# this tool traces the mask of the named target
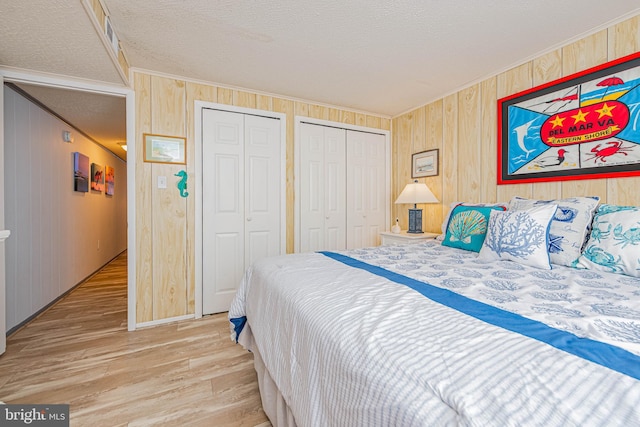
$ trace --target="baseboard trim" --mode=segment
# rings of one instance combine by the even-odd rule
[[[143,328],[151,327],[179,321],[194,319],[196,314],[189,314],[187,315],[179,316],[151,321],[138,323],[136,325],[136,329]]]

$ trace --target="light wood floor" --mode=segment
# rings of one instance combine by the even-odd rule
[[[8,338],[6,353],[0,357],[0,400],[9,403],[51,404],[60,403],[70,404],[71,426],[241,426],[270,425],[262,409],[251,354],[230,340],[227,313],[128,332],[127,324],[126,252],[36,319]]]

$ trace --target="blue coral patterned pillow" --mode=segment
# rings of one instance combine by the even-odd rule
[[[515,197],[509,202],[509,210],[525,210],[537,206],[548,204],[557,204],[558,208],[550,226],[548,251],[551,263],[573,267],[577,262],[586,241],[594,214],[599,202],[599,197],[577,197],[553,200],[538,200]]]
[[[544,204],[527,210],[498,212],[492,210],[489,220],[486,237],[479,254],[478,259],[491,260],[510,260],[522,264],[545,269],[551,269],[548,247],[550,223],[557,209],[557,205],[551,204]]]
[[[603,204],[598,209],[594,217],[592,231],[584,251],[578,260],[577,267],[623,274],[640,278],[640,207]]]
[[[492,210],[504,211],[505,207],[501,206],[484,207],[457,205],[451,212],[442,245],[463,249],[476,252],[480,251],[486,235],[488,219]]]

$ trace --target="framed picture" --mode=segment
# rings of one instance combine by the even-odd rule
[[[439,150],[437,149],[434,149],[412,154],[412,178],[416,178],[433,176],[437,176],[439,172],[438,164]]]
[[[185,148],[186,142],[186,138],[161,135],[145,134],[143,135],[144,143],[144,161],[148,162],[178,164],[186,164],[186,153]]]
[[[74,191],[81,192],[88,192],[89,186],[89,157],[79,152],[74,152]]]
[[[105,194],[109,196],[113,196],[114,194],[115,172],[114,168],[111,166],[106,165],[108,166],[105,166]]]
[[[97,164],[95,163],[91,163],[91,190],[102,192],[104,187],[104,171],[102,165]]]
[[[640,52],[498,100],[498,184],[504,184],[619,177],[640,175]]]

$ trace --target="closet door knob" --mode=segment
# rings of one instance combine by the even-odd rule
[[[247,217],[247,219],[245,219],[249,222],[253,220],[252,219],[251,217]]]

